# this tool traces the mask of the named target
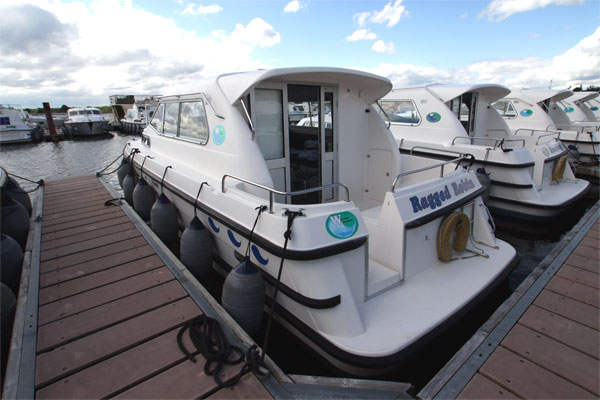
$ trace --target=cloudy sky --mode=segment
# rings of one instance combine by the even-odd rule
[[[498,83],[513,87],[543,87],[564,88],[576,85],[600,85],[600,0],[594,0],[284,0],[193,0],[106,0],[88,1],[66,0],[0,0],[0,102],[21,104],[26,107],[36,107],[46,100],[54,106],[108,105],[110,94],[173,94],[194,92],[198,80],[221,73],[266,68],[301,66],[326,66],[355,68],[386,76],[398,87],[431,83]]]

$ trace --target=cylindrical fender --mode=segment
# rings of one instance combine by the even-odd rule
[[[552,181],[558,181],[563,178],[567,160],[567,157],[564,155],[558,159],[554,164],[552,174]]]
[[[461,212],[454,212],[447,217],[446,217],[440,226],[437,237],[437,251],[439,259],[446,262],[452,259],[453,255],[453,249],[458,252],[463,252],[466,248],[467,243],[470,235],[470,223],[467,215]],[[455,233],[454,239],[452,242],[452,234]]]

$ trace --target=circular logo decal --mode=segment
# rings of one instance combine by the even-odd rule
[[[543,155],[544,154],[547,158],[550,155],[549,150],[546,147],[542,148]]]
[[[225,140],[225,130],[223,126],[222,125],[218,125],[213,128],[212,135],[213,142],[217,145],[221,145]]]
[[[432,123],[436,123],[440,121],[441,120],[441,116],[439,113],[435,112],[432,112],[428,114],[427,113],[426,120]]]
[[[599,107],[595,106],[592,106],[591,109],[593,111],[598,111]]]
[[[523,109],[522,111],[521,109],[520,115],[524,117],[528,117],[532,115],[533,113],[534,112],[530,109]]]
[[[564,110],[567,113],[573,112],[574,110],[574,108],[572,107],[565,107]]]
[[[354,235],[358,228],[358,221],[356,217],[350,212],[344,211],[344,212],[328,215],[326,222],[326,228],[328,233],[333,237],[339,239],[343,239],[348,238]]]

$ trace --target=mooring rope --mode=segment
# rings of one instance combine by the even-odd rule
[[[195,318],[183,326],[179,331],[177,337],[177,342],[180,349],[189,360],[196,364],[195,354],[201,354],[206,360],[204,367],[204,373],[208,376],[212,375],[219,388],[234,386],[246,372],[252,371],[259,376],[267,376],[269,372],[265,364],[258,354],[257,346],[253,345],[244,353],[243,349],[230,343],[217,320],[206,315],[202,315]],[[223,367],[227,365],[236,365],[243,362],[243,366],[237,374],[224,381],[221,378]],[[192,354],[188,351],[183,342],[183,335],[187,329],[189,337],[197,351]]]
[[[114,173],[118,171],[121,166],[121,165],[112,171],[105,173],[103,172],[105,171],[116,162],[123,157],[123,154],[127,145],[126,143],[119,156],[109,164],[100,171],[95,173],[97,177],[109,175]],[[128,158],[131,156],[129,154]]]
[[[43,179],[36,181],[23,177],[20,176],[13,173],[10,173],[6,170],[7,176],[12,177],[10,176],[15,177],[37,185],[35,188],[27,191],[21,188],[22,191],[26,193],[31,193],[39,189],[45,183]],[[8,188],[5,189],[9,192],[14,193],[20,192],[20,191]]]

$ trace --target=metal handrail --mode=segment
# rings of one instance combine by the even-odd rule
[[[250,125],[251,130],[252,134],[252,139],[254,140],[256,132],[255,127],[253,123],[243,99],[240,99],[241,104],[245,113],[245,115]]]
[[[549,130],[534,129],[524,128],[520,128],[516,130],[514,134],[517,135],[519,131],[531,131],[531,135],[529,136],[533,136],[534,132],[541,132],[546,133],[551,131]],[[553,131],[553,133],[559,133],[560,135],[560,131],[556,130],[557,131]]]
[[[543,137],[554,136],[556,135],[556,138],[559,139],[560,137],[560,132],[553,132],[551,133],[550,133],[538,136],[538,138],[536,142],[536,145],[538,145],[541,138],[542,139]]]
[[[349,190],[347,186],[341,183],[335,183],[321,186],[313,188],[310,188],[292,192],[282,192],[254,182],[238,177],[229,174],[225,174],[222,178],[222,192],[225,193],[225,184],[226,178],[231,178],[239,181],[267,191],[269,192],[269,213],[273,213],[273,198],[275,194],[283,196],[291,196],[305,194],[320,191],[331,188],[337,187],[341,187],[345,189],[346,195],[346,202],[350,202],[349,195]]]
[[[401,173],[397,175],[392,184],[391,188],[391,192],[394,192],[396,186],[398,182],[401,177],[421,172],[437,168],[441,166],[440,177],[443,177],[444,166],[451,163],[459,163],[467,158],[471,159],[471,164],[474,160],[474,156],[470,154],[465,154],[460,157],[440,163],[432,165],[422,168],[414,170]]]
[[[525,143],[526,144],[524,139],[499,139],[493,138],[475,137],[457,136],[459,137],[454,137],[451,143],[453,145],[454,145],[456,140],[459,139],[466,139],[470,141],[471,143],[475,140],[491,141],[494,142],[493,147],[493,149],[495,149],[500,145],[503,143],[512,142],[521,142],[523,147],[525,147]]]
[[[413,151],[416,149],[421,149],[435,151],[444,152],[459,155],[457,156],[461,156],[465,154],[465,153],[458,152],[449,150],[435,148],[423,146],[413,146],[410,151],[410,155],[413,155]]]

